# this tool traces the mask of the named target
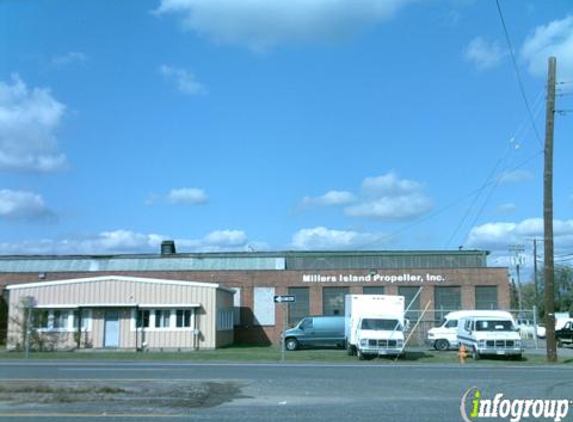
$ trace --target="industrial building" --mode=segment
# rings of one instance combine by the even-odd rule
[[[233,292],[216,284],[111,275],[85,278],[8,285],[9,311],[7,345],[8,350],[23,349],[27,340],[24,332],[27,326],[32,327],[34,349],[47,350],[94,349],[106,348],[140,350],[187,350],[212,349],[233,343]]]
[[[47,284],[54,281],[61,283],[66,280],[106,277],[129,277],[165,280],[190,281],[215,285],[234,291],[234,342],[248,344],[277,344],[280,340],[283,317],[292,325],[306,315],[343,315],[345,294],[395,294],[405,296],[410,320],[422,319],[421,329],[429,328],[448,311],[463,309],[510,309],[510,287],[507,267],[487,267],[487,251],[478,250],[418,251],[298,251],[274,252],[176,253],[174,242],[163,242],[160,253],[136,255],[44,256],[0,256],[0,290],[9,284],[8,296],[12,296],[20,283]],[[294,295],[296,303],[285,304],[273,302],[276,295]],[[159,305],[160,299],[149,298],[130,301],[136,303]],[[88,302],[93,299],[76,296],[76,301]],[[189,299],[192,305],[200,302]],[[134,339],[130,338],[127,343],[133,344]]]

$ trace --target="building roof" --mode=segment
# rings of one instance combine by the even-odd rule
[[[152,271],[199,271],[222,270],[314,270],[408,268],[465,268],[486,267],[488,251],[479,250],[439,250],[351,251],[293,251],[271,252],[232,252],[198,253],[147,254],[91,255],[22,255],[0,256],[0,272],[9,273],[75,272]]]
[[[211,283],[192,281],[174,280],[140,277],[135,277],[111,275],[93,277],[59,280],[28,283],[23,283],[5,286],[7,290],[12,290],[39,287],[46,287],[62,285],[78,284],[91,283],[103,281],[122,281],[140,283],[145,283],[167,285],[174,285],[190,287],[207,287],[217,289],[217,288],[227,290],[234,293],[234,290],[223,287],[216,283]]]

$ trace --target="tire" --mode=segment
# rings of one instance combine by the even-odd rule
[[[356,348],[354,346],[347,342],[346,344],[346,348],[348,356],[352,356],[356,355]]]
[[[359,360],[365,360],[366,357],[365,356],[358,348],[356,352],[357,354],[357,356]]]
[[[287,338],[285,342],[285,346],[286,350],[290,351],[294,351],[298,349],[299,347],[298,341],[296,339],[292,338]]]
[[[480,354],[476,347],[474,346],[472,349],[472,356],[475,361],[480,360]]]
[[[434,348],[439,351],[445,351],[449,350],[450,346],[448,340],[444,339],[440,339],[436,341],[434,345]]]
[[[561,339],[557,339],[557,348],[562,348],[563,346],[563,341]]]

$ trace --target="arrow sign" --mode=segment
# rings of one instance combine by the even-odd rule
[[[295,302],[295,296],[293,295],[282,295],[277,296],[274,296],[274,302],[277,303],[291,303]]]

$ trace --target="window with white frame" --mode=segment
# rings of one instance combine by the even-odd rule
[[[217,315],[217,330],[219,331],[228,330],[232,330],[234,327],[234,313],[233,309],[221,309],[223,310],[218,310]]]
[[[176,327],[179,328],[187,328],[191,327],[191,320],[192,310],[190,309],[178,309],[174,312],[176,312]]]
[[[89,309],[82,309],[80,314],[80,310],[73,310],[73,321],[74,330],[78,332],[80,321],[81,316],[81,331],[83,332],[87,331],[91,331],[92,325],[92,311]]]
[[[33,326],[41,331],[73,331],[74,327],[74,313],[68,309],[34,309],[32,315],[32,320]]]
[[[171,311],[172,310],[166,309],[163,309],[159,310],[155,310],[155,328],[170,328]]]

